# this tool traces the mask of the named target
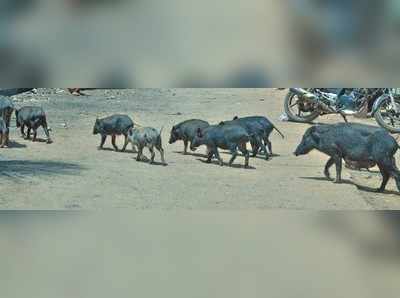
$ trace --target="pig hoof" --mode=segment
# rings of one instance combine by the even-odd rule
[[[51,140],[47,140],[47,144],[52,144],[54,142]]]
[[[340,184],[343,182],[340,180],[334,180],[333,182],[336,184]]]

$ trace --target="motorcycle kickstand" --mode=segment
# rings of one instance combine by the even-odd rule
[[[345,113],[344,113],[340,111],[339,113],[343,118],[346,124],[347,123],[348,123],[347,117],[346,117]]]

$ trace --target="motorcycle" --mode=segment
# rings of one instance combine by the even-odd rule
[[[340,114],[347,123],[347,116],[356,114],[364,106],[366,101],[367,101],[366,90],[360,89],[311,88],[307,89],[299,88],[291,88],[285,99],[285,111],[290,120],[304,123],[311,122],[321,115],[328,114]],[[292,109],[297,107],[297,113]]]
[[[375,117],[378,124],[393,133],[400,133],[400,90],[389,88],[344,88],[340,89],[316,88],[302,89],[304,88],[291,88],[285,99],[285,112],[289,119],[296,122],[306,123],[311,122],[321,115],[330,114],[340,114],[347,123],[347,116],[360,114],[367,108],[370,115]]]
[[[392,133],[400,133],[400,92],[399,88],[382,88],[379,96],[375,102],[372,108],[372,113],[375,119],[380,126],[386,129]]]

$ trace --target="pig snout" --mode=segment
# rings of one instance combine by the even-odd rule
[[[303,144],[300,144],[293,153],[296,156],[298,156],[306,154],[306,152],[305,152]]]

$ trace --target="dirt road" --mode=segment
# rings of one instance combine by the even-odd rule
[[[282,112],[284,92],[268,89],[140,89],[136,90],[97,90],[87,91],[89,96],[73,97],[65,92],[54,92],[14,96],[17,106],[28,105],[42,105],[47,112],[54,140],[54,144],[34,143],[22,139],[16,130],[14,119],[11,134],[12,148],[0,150],[0,208],[33,209],[100,209],[112,207],[143,209],[246,209],[272,208],[299,209],[399,209],[400,200],[392,180],[388,186],[386,194],[377,194],[359,189],[357,185],[376,188],[380,183],[380,176],[376,169],[372,173],[344,170],[345,183],[338,185],[325,180],[322,171],[327,157],[315,151],[308,156],[295,158],[292,153],[308,125],[278,121]],[[252,169],[222,167],[203,163],[204,147],[192,155],[182,156],[183,145],[179,143],[171,145],[167,144],[171,125],[186,119],[201,118],[213,123],[231,118],[235,115],[243,116],[256,114],[268,116],[284,133],[287,139],[283,140],[274,132],[272,138],[275,157],[268,162],[260,158],[251,158],[250,163]],[[98,151],[99,137],[91,135],[95,116],[105,116],[116,112],[129,114],[139,124],[159,128],[164,126],[163,139],[168,166],[164,167],[135,161],[133,152],[117,153],[112,151],[109,141],[105,144],[110,150]],[[322,117],[321,122],[331,122],[342,121],[339,116]],[[238,157],[236,164],[243,165],[243,157]],[[222,154],[224,160],[228,161],[229,155]],[[362,121],[373,123],[372,119]]]

